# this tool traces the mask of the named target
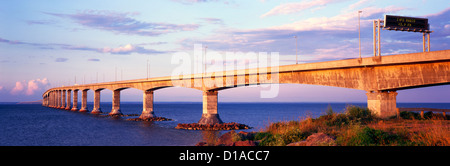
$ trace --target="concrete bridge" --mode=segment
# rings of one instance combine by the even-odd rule
[[[362,90],[366,91],[368,108],[375,112],[378,116],[384,118],[396,115],[397,111],[396,102],[397,91],[407,89],[450,84],[450,50],[439,51],[371,57],[359,59],[351,59],[291,65],[271,67],[196,74],[133,80],[99,83],[51,88],[43,94],[43,106],[87,112],[87,90],[94,90],[94,107],[91,113],[101,113],[100,102],[100,92],[104,89],[112,90],[113,94],[111,115],[120,114],[120,91],[129,88],[135,88],[143,91],[143,109],[140,118],[147,118],[155,116],[153,108],[153,92],[158,89],[176,86],[203,90],[203,113],[199,123],[206,124],[222,123],[217,110],[218,92],[224,89],[242,86],[265,84],[305,84],[330,86]],[[81,107],[78,106],[78,94],[81,90]]]

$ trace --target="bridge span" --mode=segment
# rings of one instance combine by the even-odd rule
[[[371,57],[359,59],[351,59],[281,66],[216,72],[154,78],[100,83],[58,87],[49,89],[43,94],[43,106],[83,112],[87,112],[87,90],[94,90],[94,105],[91,113],[101,113],[100,102],[100,92],[104,89],[110,89],[113,93],[112,109],[109,113],[110,115],[121,114],[120,107],[120,91],[129,88],[135,88],[143,91],[143,108],[140,118],[149,118],[155,116],[153,108],[153,92],[158,89],[175,86],[203,90],[203,114],[199,121],[200,124],[207,124],[222,123],[217,110],[218,94],[220,90],[241,86],[265,84],[305,84],[330,86],[362,90],[366,91],[368,108],[376,113],[379,117],[384,118],[396,115],[397,111],[396,102],[397,91],[407,89],[450,84],[450,50]],[[81,90],[81,108],[78,107],[78,94]]]

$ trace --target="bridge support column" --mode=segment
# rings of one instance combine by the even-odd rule
[[[201,124],[210,124],[223,123],[219,116],[217,109],[218,97],[218,91],[204,91],[203,94],[203,113],[201,118],[198,123]]]
[[[65,109],[65,106],[66,102],[65,104],[66,100],[66,90],[62,90],[62,98],[61,105],[60,109]]]
[[[108,114],[111,115],[123,115],[120,110],[120,90],[114,90],[113,92],[112,105],[112,109],[110,113]]]
[[[81,109],[80,108],[79,112],[85,112],[89,111],[87,109],[87,90],[82,90],[82,94]]]
[[[78,105],[78,90],[73,90],[73,106],[71,110],[72,111],[78,111],[78,107],[77,109]]]
[[[56,97],[55,96],[55,91],[52,91],[51,94],[51,107],[54,108],[55,106]]]
[[[55,107],[59,109],[61,106],[61,93],[62,93],[59,89],[57,92],[57,107]]]
[[[370,92],[366,93],[366,94],[368,98],[367,103],[367,107],[372,111],[379,117],[382,118],[386,118],[397,115],[396,98],[396,97],[398,93],[395,91],[373,91],[375,92]]]
[[[92,111],[90,112],[93,114],[98,114],[102,113],[100,106],[100,91],[102,90],[95,90],[94,93],[94,107]]]
[[[71,90],[68,90],[67,92],[67,96],[66,107],[65,108],[66,110],[70,110],[71,108]]]
[[[52,94],[53,97],[52,102],[52,108],[56,108],[56,107],[58,104],[56,102],[58,98],[57,96],[57,92],[56,94],[57,91],[53,91]]]
[[[54,93],[52,90],[50,93],[50,102],[49,100],[50,104],[49,102],[51,108],[55,107],[54,106]]]
[[[139,118],[142,119],[146,119],[154,117],[156,117],[153,110],[153,96],[154,92],[150,90],[146,91],[144,91],[143,96],[143,110]]]

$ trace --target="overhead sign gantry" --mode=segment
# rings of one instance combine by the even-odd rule
[[[385,15],[383,20],[378,19],[373,21],[373,40],[374,52],[374,56],[381,56],[380,47],[380,31],[382,27],[385,31],[386,30],[404,31],[409,32],[419,32],[423,34],[423,52],[430,52],[430,35],[433,31],[429,31],[429,26],[428,19],[426,18],[407,17],[401,16]]]

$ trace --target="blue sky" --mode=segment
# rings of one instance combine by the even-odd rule
[[[46,0],[30,1],[0,1],[0,102],[39,100],[46,89],[57,86],[119,80],[146,78],[147,59],[150,61],[150,77],[169,76],[177,65],[170,64],[173,53],[181,51],[192,52],[194,44],[203,44],[210,50],[220,52],[231,51],[280,52],[280,65],[295,64],[295,44],[294,35],[298,35],[300,62],[302,63],[354,58],[358,56],[357,10],[362,10],[361,21],[362,53],[363,57],[372,57],[372,19],[381,19],[387,14],[429,18],[429,22],[433,31],[431,38],[431,51],[450,49],[450,3],[445,0],[323,0],[282,1],[268,0],[179,0],[156,1],[140,0],[122,1],[108,0],[64,1]],[[260,87],[242,87],[225,90],[219,93],[219,101],[326,102],[366,102],[365,91],[309,85],[281,85],[279,97],[271,99],[259,99]],[[382,55],[405,53],[420,52],[422,40],[420,33],[382,31]],[[450,94],[450,85],[399,91],[398,102],[449,102]],[[156,91],[155,101],[201,101],[201,91],[182,88],[168,88]],[[127,89],[122,92],[124,101],[141,101],[143,92],[133,89]],[[102,101],[110,101],[111,92],[106,90],[102,92]]]

